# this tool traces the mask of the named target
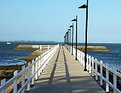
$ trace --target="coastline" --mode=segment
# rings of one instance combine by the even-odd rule
[[[98,46],[94,45],[96,46],[87,46],[87,51],[90,52],[110,52],[111,51],[108,47],[104,46]],[[77,50],[78,49],[84,52],[85,50],[85,46],[77,46]],[[74,47],[75,47],[75,46],[74,45]]]
[[[42,50],[40,50],[40,49],[36,47],[32,47],[32,45],[18,45],[17,47],[12,50],[32,50],[33,51],[30,55],[26,56],[25,57],[20,59],[21,60],[27,61],[26,62],[26,63],[22,65],[14,65],[4,66],[0,66],[0,80],[6,78],[6,79],[10,79],[13,75],[13,72],[16,70],[20,70],[23,68],[21,67],[25,65],[26,66],[28,62],[30,62],[37,57],[46,51],[48,51],[46,49]]]

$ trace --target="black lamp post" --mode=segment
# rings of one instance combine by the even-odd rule
[[[67,36],[67,45],[68,43],[68,30],[66,34]]]
[[[70,45],[70,39],[71,29],[69,27],[68,32],[68,50],[70,51],[69,47]]]
[[[70,28],[70,50],[72,54],[71,46],[72,48],[72,38],[71,40],[72,36],[73,31],[72,33],[73,27],[73,25],[71,25]],[[72,29],[71,30],[71,28],[72,28]]]
[[[65,34],[65,44],[67,44],[67,34]]]
[[[87,0],[87,4],[85,4],[79,7],[80,8],[85,8],[86,10],[86,20],[85,33],[85,66],[84,71],[87,71],[86,62],[87,64],[87,40],[88,36],[87,38],[88,25],[88,0]]]
[[[73,24],[70,26],[70,29],[71,29],[70,31],[72,32],[72,35],[71,36],[72,38],[69,39],[72,41],[71,43],[72,50],[71,50],[72,52],[71,53],[73,55]],[[72,29],[71,28],[72,28]],[[72,40],[71,39],[72,39]]]
[[[73,45],[74,37],[74,23],[72,23],[73,27],[72,28],[72,56],[73,54],[73,49],[74,43]]]
[[[77,16],[76,14],[76,19],[71,20],[74,21],[76,21],[76,53],[75,60],[77,60],[77,19],[78,21]]]
[[[68,32],[68,45],[70,45],[70,38],[71,30],[70,32],[71,29],[69,27]]]
[[[64,45],[66,42],[66,35],[64,35]]]

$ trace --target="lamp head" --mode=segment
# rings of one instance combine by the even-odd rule
[[[73,19],[72,21],[77,21],[77,19]]]
[[[68,29],[68,31],[70,30],[72,29]]]
[[[77,8],[87,8],[87,5],[85,4],[79,7]]]
[[[72,27],[73,27],[73,25],[69,26]]]

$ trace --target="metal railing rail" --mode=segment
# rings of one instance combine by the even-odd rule
[[[31,84],[34,85],[34,80],[37,80],[41,73],[44,69],[48,63],[51,58],[59,47],[59,45],[56,45],[56,46],[52,48],[46,52],[36,58],[36,60],[32,60],[32,62],[29,62],[27,67],[23,66],[21,71],[18,73],[16,72],[18,71],[14,71],[14,77],[9,80],[8,79],[7,83],[5,79],[1,80],[0,93],[5,93],[7,87],[13,83],[14,87],[13,85],[13,93],[24,93],[24,90],[27,86],[27,91],[31,90],[30,89],[30,86]],[[19,89],[17,89],[18,83],[17,81],[19,77],[22,77],[21,86]],[[27,81],[25,78],[25,72],[27,72]]]

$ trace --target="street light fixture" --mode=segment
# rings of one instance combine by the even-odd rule
[[[85,33],[85,66],[84,71],[87,71],[86,62],[87,64],[87,40],[88,36],[87,38],[88,25],[88,0],[87,0],[87,4],[85,4],[77,8],[82,8],[86,9],[86,20]]]
[[[75,60],[77,60],[77,19],[78,21],[77,16],[76,14],[76,19],[71,20],[76,22],[76,53]]]

